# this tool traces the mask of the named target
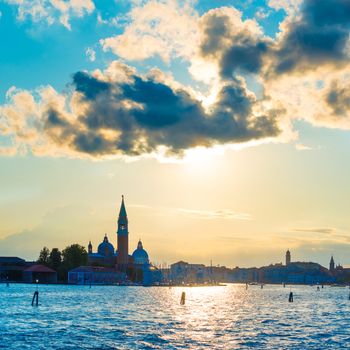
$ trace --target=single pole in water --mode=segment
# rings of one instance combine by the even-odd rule
[[[285,288],[286,287],[286,283],[283,283],[283,287]]]
[[[263,289],[263,284],[261,284],[261,289]]]
[[[32,304],[30,305],[34,306],[35,303],[35,306],[39,306],[38,305],[39,292],[37,291],[35,291],[32,299]]]
[[[182,292],[181,296],[180,305],[185,305],[185,299],[186,297],[185,292]]]
[[[248,283],[246,283],[246,291],[248,288]]]
[[[39,299],[38,284],[39,280],[38,279],[34,282],[36,282],[36,292],[35,290],[32,300],[32,304],[30,305],[34,306],[35,303],[35,306],[38,306],[38,297]]]
[[[293,302],[293,292],[290,292],[289,297],[289,302]]]

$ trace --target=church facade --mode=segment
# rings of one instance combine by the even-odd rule
[[[139,282],[145,284],[151,284],[161,280],[161,274],[158,269],[151,265],[147,251],[146,252],[140,239],[135,250],[130,256],[129,251],[129,239],[128,218],[125,206],[124,197],[123,195],[117,223],[117,248],[111,243],[107,235],[104,236],[103,241],[99,244],[96,252],[93,252],[93,247],[91,241],[89,242],[88,249],[88,262],[90,266],[96,266],[108,268],[112,268],[117,272],[125,274],[126,278],[134,282]]]

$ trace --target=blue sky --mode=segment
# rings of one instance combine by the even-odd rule
[[[5,2],[0,2],[0,10],[2,14],[0,24],[0,33],[3,44],[0,49],[1,71],[1,100],[4,101],[4,95],[12,85],[24,89],[34,89],[39,86],[50,84],[61,92],[70,81],[72,73],[79,70],[90,70],[103,67],[115,57],[101,50],[98,40],[123,32],[123,28],[112,24],[99,24],[96,16],[100,15],[106,22],[110,21],[117,16],[121,18],[121,24],[125,25],[128,21],[126,17],[132,6],[131,1],[94,1],[96,11],[81,18],[72,17],[70,21],[72,27],[70,31],[59,22],[49,25],[45,22],[45,18],[38,19],[35,23],[29,15],[23,20],[18,19],[18,6],[10,5]],[[214,6],[234,6],[243,11],[243,15],[247,18],[253,18],[258,10],[266,7],[265,1],[253,1],[247,6],[245,1],[216,1]],[[267,19],[258,19],[267,35],[274,36],[278,30],[278,25],[285,16],[283,9],[271,13]],[[170,67],[154,58],[147,63],[149,67],[156,65],[164,69],[175,71],[183,83],[191,81],[187,74],[182,74],[183,65],[174,63]],[[201,1],[195,7],[200,15],[213,8],[212,1]],[[96,62],[91,62],[86,56],[86,50],[90,47],[97,51]],[[142,72],[144,64],[134,63]]]
[[[91,239],[96,246],[106,232],[115,240],[116,214],[121,194],[125,194],[134,230],[134,244],[141,236],[154,261],[171,262],[182,259],[205,263],[213,259],[225,265],[259,265],[281,260],[288,247],[299,260],[316,260],[326,265],[332,253],[345,265],[350,264],[346,251],[350,243],[348,235],[350,224],[346,211],[350,203],[348,198],[350,105],[349,82],[349,49],[350,6],[346,0],[324,0],[321,5],[315,0],[267,1],[151,0],[118,1],[2,0],[0,4],[0,160],[1,175],[0,208],[0,253],[34,258],[43,245],[63,247],[74,240],[84,245]]]

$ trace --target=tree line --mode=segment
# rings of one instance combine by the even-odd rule
[[[67,247],[61,251],[57,248],[52,248],[52,250],[44,246],[40,251],[37,263],[44,265],[53,269],[58,273],[58,279],[61,281],[66,281],[67,279],[68,271],[77,267],[82,266],[86,266],[88,262],[88,254],[85,248],[78,244],[74,244]]]

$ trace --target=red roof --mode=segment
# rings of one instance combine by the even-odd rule
[[[50,268],[43,265],[38,264],[30,267],[23,271],[28,272],[41,272],[52,273],[56,273],[56,271]]]

